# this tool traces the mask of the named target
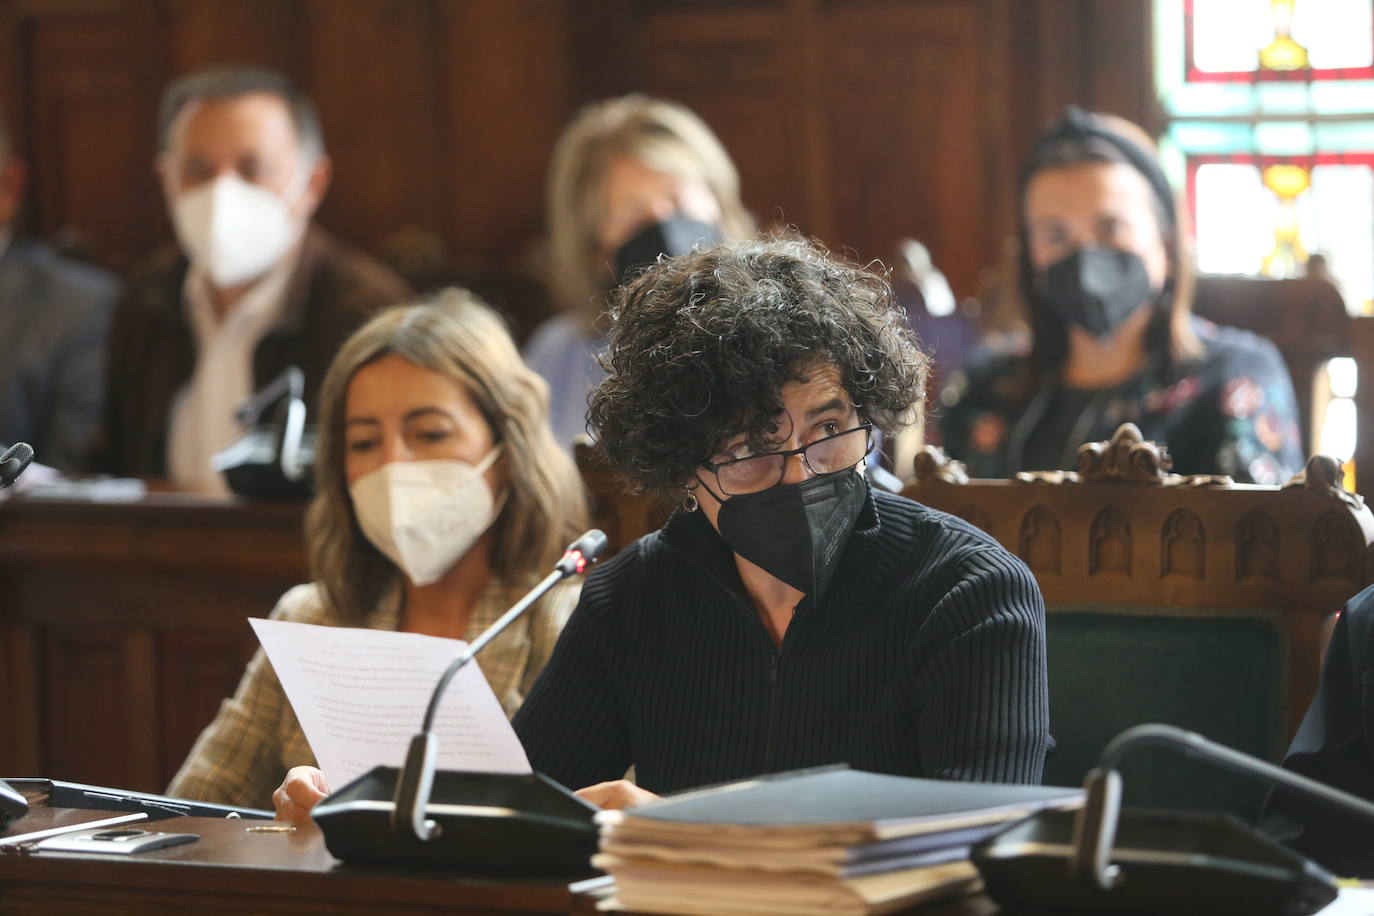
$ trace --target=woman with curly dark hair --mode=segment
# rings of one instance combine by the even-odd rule
[[[564,635],[514,723],[536,768],[605,806],[620,806],[658,793],[800,767],[842,762],[872,771],[952,779],[1039,782],[1048,742],[1043,602],[1027,568],[983,533],[959,520],[870,487],[863,473],[876,429],[889,435],[916,418],[927,367],[883,278],[837,260],[803,239],[727,243],[660,263],[618,293],[606,362],[609,375],[592,396],[589,418],[600,448],[633,487],[655,494],[678,494],[683,506],[661,529],[632,544],[591,576]],[[639,786],[616,779],[634,765]]]

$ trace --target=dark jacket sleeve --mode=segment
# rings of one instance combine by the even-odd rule
[[[527,752],[532,768],[573,790],[624,776],[632,761],[625,716],[616,683],[617,669],[613,662],[611,615],[617,575],[635,558],[636,549],[633,545],[587,579],[579,602],[562,633],[549,660],[512,723]]]
[[[188,326],[175,308],[187,267],[175,250],[163,249],[132,273],[113,309],[106,343],[104,417],[94,443],[91,466],[97,470],[120,475],[162,475],[165,471],[167,411],[176,390],[190,376],[194,363],[194,343]]]
[[[917,733],[923,736],[921,770],[927,776],[941,779],[1039,784],[1050,747],[1044,604],[1037,584],[1026,566],[1004,549],[989,547],[977,550],[960,563],[945,594],[938,600],[923,631],[922,641],[927,647],[916,661]]]
[[[1374,800],[1374,667],[1374,586],[1349,601],[1337,622],[1324,661],[1318,690],[1284,758],[1283,767],[1355,795]],[[1265,806],[1260,828],[1342,876],[1374,877],[1374,828],[1354,817],[1331,810],[1320,804],[1276,788]]]
[[[54,395],[52,402],[54,413],[49,422],[48,452],[38,459],[68,472],[86,468],[102,415],[106,377],[107,334],[119,286],[111,279],[93,276],[80,283],[69,282],[71,300],[81,304],[80,309],[72,309],[74,320],[61,351],[54,355]]]
[[[403,303],[414,295],[404,280],[370,256],[342,242],[313,224],[304,239],[300,264],[287,287],[283,319],[258,342],[253,358],[255,390],[267,386],[289,365],[301,368],[305,377],[305,400],[312,413],[318,401],[318,391],[338,350],[355,331],[381,309]]]

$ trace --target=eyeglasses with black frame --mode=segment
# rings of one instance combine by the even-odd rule
[[[873,424],[864,424],[815,441],[799,448],[747,456],[717,463],[703,462],[702,466],[716,475],[721,490],[727,495],[746,495],[768,489],[780,483],[786,471],[788,457],[800,454],[807,468],[815,475],[822,475],[852,468],[867,456],[874,446]]]

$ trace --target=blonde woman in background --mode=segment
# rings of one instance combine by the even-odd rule
[[[356,332],[335,357],[320,392],[317,492],[305,522],[314,582],[288,590],[271,614],[276,620],[415,632],[467,640],[482,631],[545,573],[586,523],[585,499],[575,467],[548,433],[546,385],[524,365],[501,319],[472,295],[451,289],[425,302],[388,309]],[[300,821],[329,790],[267,658],[258,651],[237,688],[202,735],[167,791],[174,795],[236,805],[275,808],[279,817]],[[576,585],[559,585],[486,648],[481,669],[509,715],[514,712],[539,673],[578,597]]]
[[[561,313],[538,327],[527,344],[526,359],[550,385],[552,425],[556,439],[566,448],[584,431],[588,392],[605,376],[595,359],[604,347],[604,328],[598,324],[607,293],[637,268],[653,263],[660,254],[681,255],[699,243],[746,237],[754,233],[754,223],[740,199],[738,171],[718,139],[700,118],[679,104],[635,94],[596,103],[583,110],[565,130],[553,152],[548,185],[552,296]]]

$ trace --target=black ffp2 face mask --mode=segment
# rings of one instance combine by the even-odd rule
[[[1088,247],[1078,250],[1048,267],[1040,279],[1040,291],[1045,304],[1065,325],[1078,325],[1101,339],[1109,337],[1139,308],[1152,298],[1154,293],[1143,260],[1134,253],[1110,248]]]
[[[646,268],[653,266],[661,255],[673,257],[689,253],[698,245],[709,245],[721,240],[721,233],[717,226],[674,215],[668,220],[649,224],[622,244],[616,252],[614,266],[617,285],[622,285]]]
[[[868,492],[863,476],[853,470],[843,470],[745,495],[732,496],[721,504],[717,522],[720,534],[732,550],[781,581],[803,592],[818,603],[832,579],[842,552],[858,520]]]

